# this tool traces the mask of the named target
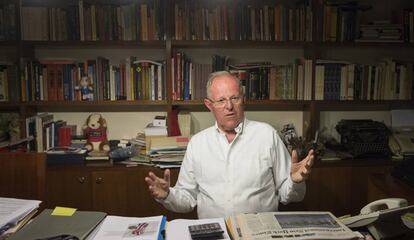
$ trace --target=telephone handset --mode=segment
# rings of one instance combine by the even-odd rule
[[[367,226],[369,230],[376,240],[381,239],[399,235],[404,233],[409,229],[402,223],[401,216],[406,213],[414,211],[414,205],[408,206],[407,200],[400,198],[387,198],[385,199],[381,199],[370,203],[361,209],[360,215],[339,219],[342,223],[351,228]]]
[[[388,209],[399,208],[408,206],[408,204],[407,200],[400,198],[385,198],[387,199],[383,199],[377,200],[368,204],[360,210],[360,214],[364,215],[378,211]]]

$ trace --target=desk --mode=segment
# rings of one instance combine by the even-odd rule
[[[379,199],[392,197],[403,198],[407,199],[409,204],[414,204],[414,187],[410,186],[404,182],[394,177],[389,174],[371,174],[368,179],[368,186],[367,197],[368,203]]]

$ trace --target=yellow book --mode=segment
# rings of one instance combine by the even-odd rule
[[[148,40],[148,21],[147,6],[146,4],[142,4],[141,7],[141,36],[142,40]]]

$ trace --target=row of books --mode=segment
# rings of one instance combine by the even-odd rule
[[[413,75],[413,62],[407,62],[397,61],[390,59],[386,59],[375,65],[368,65],[345,62],[326,61],[320,60],[316,61],[315,74],[315,100],[408,100],[413,99],[414,86]]]
[[[193,62],[187,55],[181,52],[176,52],[173,56],[171,60],[172,64],[171,72],[172,80],[172,100],[185,100],[202,99],[207,96],[206,91],[206,86],[209,74],[212,72],[212,64],[201,64]]]
[[[16,31],[16,18],[15,20],[16,9],[15,4],[3,4],[5,5],[0,5],[0,23],[1,21],[0,28],[0,41],[15,40],[17,36]]]
[[[389,59],[385,59],[376,64],[358,64],[344,61],[326,60],[318,60],[315,65],[315,70],[312,70],[312,60],[306,59],[299,59],[294,63],[283,65],[275,65],[268,62],[229,64],[223,67],[238,76],[243,85],[246,99],[255,100],[259,99],[282,100],[311,100],[313,88],[315,93],[313,99],[318,100],[351,100],[355,99],[372,100],[390,100],[395,99],[408,100],[413,98],[413,63]],[[26,66],[20,85],[13,80],[16,70],[14,66],[0,66],[0,101],[17,100],[19,94],[24,101],[89,100],[161,100],[166,98],[166,81],[163,65],[157,62],[134,62],[132,58],[118,66],[110,66],[107,59],[101,58],[81,63],[62,64],[41,62],[29,62]],[[183,53],[178,52],[172,57],[172,100],[189,100],[202,99],[206,97],[206,84],[208,77],[212,70],[212,65],[195,63]],[[80,81],[86,79],[89,83],[86,90]],[[313,71],[315,71],[315,82],[312,82]]]
[[[329,1],[321,7],[322,13],[318,21],[318,27],[322,30],[320,31],[322,41],[337,42],[414,42],[414,19],[413,10],[408,8],[404,8],[393,13],[392,19],[380,20],[376,20],[372,22],[368,22],[362,23],[360,19],[363,11],[371,10],[372,6],[366,5],[362,5],[355,1],[342,1],[338,2],[334,1]]]
[[[77,129],[76,125],[68,125],[66,121],[62,120],[54,120],[53,114],[43,113],[36,115],[32,116],[25,119],[26,137],[34,140],[27,143],[27,150],[32,151],[43,152],[51,149],[55,149],[59,147],[70,147],[70,146],[78,148],[84,145],[86,139],[75,138]],[[80,144],[81,141],[84,144]]]
[[[5,64],[0,64],[0,101],[16,101],[20,100],[20,96],[17,90],[17,66],[10,63],[3,63]]]
[[[267,62],[229,64],[226,60],[227,65],[219,67],[230,71],[240,79],[243,86],[246,99],[255,100],[261,99],[280,100],[311,100],[312,86],[312,60],[306,59],[300,59],[295,63],[277,66]],[[194,63],[183,53],[177,52],[172,59],[172,94],[173,100],[189,100],[202,99],[206,97],[206,84],[208,79],[208,75],[211,70],[212,65],[207,65]],[[213,56],[213,64],[218,68],[216,62],[218,56]],[[227,57],[219,57],[222,59]]]
[[[65,40],[95,41],[116,40],[165,40],[164,11],[164,5],[166,1],[162,0],[149,1],[148,3],[132,3],[119,5],[99,4],[86,4],[83,0],[79,0],[77,5],[71,5],[64,7],[22,6],[22,36],[24,40],[60,41]]]
[[[164,63],[147,60],[139,60],[135,57],[129,57],[119,64],[115,65],[110,64],[109,59],[99,57],[95,60],[88,60],[83,62],[79,62],[71,60],[49,60],[31,61],[26,64],[23,70],[20,87],[22,101],[77,101],[81,100],[85,101],[96,100],[162,100],[166,98],[166,83]]]
[[[312,41],[312,26],[313,12],[311,8],[311,1],[302,1],[292,6],[288,6],[280,4],[274,6],[266,5],[259,7],[241,2],[236,3],[232,2],[224,3],[219,5],[209,4],[202,5],[197,2],[189,0],[175,4],[173,38],[176,40],[241,40],[274,41]]]

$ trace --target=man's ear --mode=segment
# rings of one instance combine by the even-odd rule
[[[205,106],[211,111],[212,111],[213,106],[211,102],[212,101],[210,101],[206,98],[205,97],[204,102]]]

